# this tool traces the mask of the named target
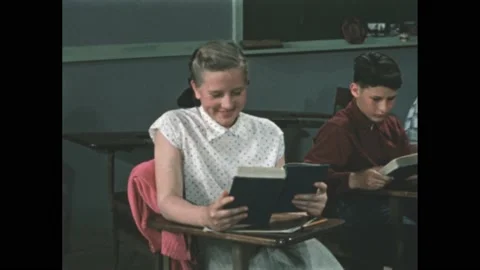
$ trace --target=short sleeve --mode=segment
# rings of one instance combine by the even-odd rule
[[[178,149],[182,149],[181,141],[181,121],[174,111],[168,111],[161,116],[150,126],[149,130],[149,134],[153,142],[155,143],[155,138],[157,131],[161,132],[164,136],[174,147]]]
[[[281,158],[285,155],[285,143],[284,134],[282,130],[280,128],[279,130],[278,140],[277,157],[276,159],[278,163],[278,160]]]
[[[283,130],[272,121],[268,119],[263,119],[261,136],[262,136],[265,143],[269,143],[271,148],[267,151],[271,155],[275,154],[276,160],[274,161],[278,162],[281,158],[285,156],[285,143],[284,134]],[[269,137],[269,139],[264,139]]]
[[[417,115],[418,111],[418,102],[419,101],[415,100],[407,115],[407,118],[405,122],[405,130],[408,136],[409,140],[413,143],[417,143],[418,141],[417,137],[418,121]]]

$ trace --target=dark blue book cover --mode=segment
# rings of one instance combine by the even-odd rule
[[[296,194],[309,194],[316,193],[317,190],[313,183],[324,180],[327,177],[329,165],[321,164],[295,163],[290,163],[281,168],[241,167],[234,178],[229,194],[235,198],[233,202],[224,207],[228,209],[244,206],[248,206],[248,217],[238,224],[248,224],[262,226],[267,225],[273,213],[292,212],[300,212],[301,210],[295,207],[291,201]]]
[[[234,197],[234,201],[224,207],[227,209],[235,208],[244,206],[248,206],[248,217],[240,222],[239,224],[246,224],[262,226],[268,225],[272,213],[278,198],[284,186],[286,176],[284,169],[280,168],[246,167],[240,167],[233,181],[229,194]]]
[[[323,181],[327,178],[328,174],[329,165],[325,164],[297,163],[289,163],[284,166],[287,175],[284,188],[275,206],[274,213],[291,212],[296,212],[301,211],[291,202],[296,194],[315,194],[317,190],[313,183]]]

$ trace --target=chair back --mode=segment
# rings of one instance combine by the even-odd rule
[[[347,106],[349,102],[353,99],[353,97],[351,93],[349,88],[341,87],[337,87],[336,92],[334,103],[334,107],[333,114],[337,113],[339,111]]]

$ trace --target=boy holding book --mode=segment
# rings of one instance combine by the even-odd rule
[[[390,222],[388,198],[382,197],[366,196],[353,191],[358,190],[376,190],[381,189],[392,179],[379,173],[379,169],[393,159],[411,153],[408,137],[399,120],[394,116],[389,114],[394,105],[398,90],[402,84],[401,72],[396,62],[386,55],[375,52],[367,52],[355,58],[353,81],[350,85],[350,90],[354,98],[344,109],[338,112],[320,128],[314,140],[314,145],[304,158],[304,162],[331,164],[331,170],[326,181],[328,188],[327,192],[329,200],[326,211],[332,216],[345,219],[345,225],[348,229],[347,244],[355,255],[367,261],[371,261],[370,265],[357,265],[358,269],[383,269],[381,258],[393,252],[385,246],[390,244],[384,239],[391,239],[391,234],[382,229]]]

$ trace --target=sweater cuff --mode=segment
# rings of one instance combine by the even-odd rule
[[[350,172],[343,172],[339,173],[336,173],[336,177],[338,182],[339,182],[336,192],[337,194],[341,194],[352,190],[349,186],[349,178]]]

